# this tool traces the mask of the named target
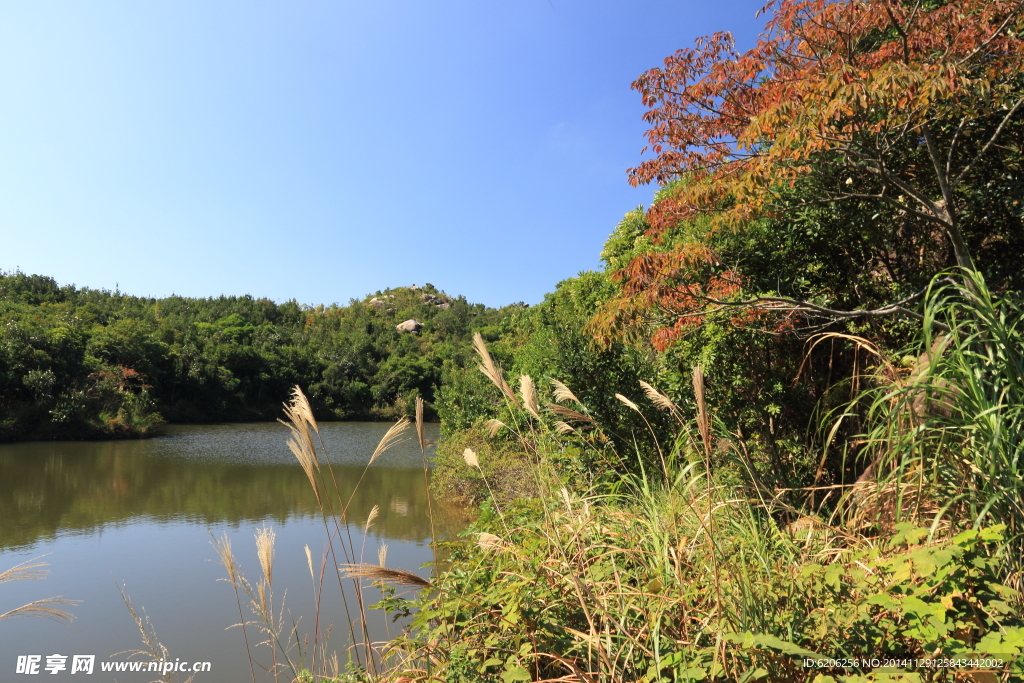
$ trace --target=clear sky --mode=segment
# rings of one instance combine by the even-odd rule
[[[597,266],[601,245],[624,213],[651,199],[654,187],[630,188],[625,171],[640,162],[644,128],[639,97],[629,83],[698,36],[730,29],[742,47],[751,44],[765,22],[754,15],[767,0],[186,0],[108,1],[0,0],[0,269],[50,275],[60,282],[150,296],[244,294],[309,303],[347,302],[386,287],[427,283],[490,305],[539,301],[558,281]]]

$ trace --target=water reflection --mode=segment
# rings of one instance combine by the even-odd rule
[[[44,554],[52,572],[45,582],[27,581],[0,585],[0,612],[44,596],[59,595],[83,601],[73,609],[76,619],[70,626],[39,619],[0,623],[0,681],[14,675],[17,658],[21,654],[94,653],[99,662],[140,646],[139,635],[122,602],[116,584],[124,583],[136,604],[145,607],[171,656],[213,662],[213,674],[198,675],[195,682],[240,683],[251,680],[246,652],[238,629],[224,630],[239,619],[234,597],[210,545],[211,536],[229,535],[243,570],[253,578],[259,576],[252,533],[266,523],[278,531],[275,585],[287,590],[287,612],[305,638],[316,612],[305,551],[307,544],[316,559],[325,552],[327,535],[307,478],[286,448],[287,428],[277,424],[170,427],[164,437],[145,441],[0,444],[0,570]],[[363,477],[364,464],[389,425],[378,423],[335,423],[320,425],[340,490],[331,498],[347,500],[362,476],[348,514],[354,546],[372,562],[382,542],[389,544],[388,566],[427,573],[420,565],[433,560],[422,459],[414,437],[379,458]],[[347,628],[339,595],[326,590],[320,616],[340,634]],[[465,521],[455,511],[434,505],[437,537],[453,536]],[[374,613],[369,628],[374,641],[390,638],[398,627],[380,613]],[[380,510],[368,537],[363,538],[364,523],[374,504]],[[427,439],[437,439],[437,425],[427,425]],[[47,680],[77,680],[66,672]],[[377,600],[376,589],[367,588],[367,601]]]
[[[170,427],[168,436],[148,441],[92,442],[39,442],[0,446],[0,548],[17,548],[55,537],[59,532],[89,533],[139,517],[164,522],[190,522],[208,525],[267,521],[272,523],[319,514],[308,479],[284,446],[288,430],[275,424]],[[363,464],[388,426],[376,423],[323,424],[323,438],[330,451],[341,500],[348,500],[361,476],[362,480],[348,512],[350,522],[361,523],[375,504],[381,509],[374,527],[378,535],[391,539],[426,542],[431,534],[419,447],[408,441],[382,456],[363,476]],[[427,425],[428,438],[436,439],[437,425]]]

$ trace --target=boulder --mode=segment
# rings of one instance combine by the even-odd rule
[[[417,334],[424,325],[414,319],[409,319],[397,325],[396,330],[401,333],[408,333]]]

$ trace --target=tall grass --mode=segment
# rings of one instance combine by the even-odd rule
[[[33,601],[0,614],[0,621],[21,617],[47,618],[59,621],[69,622],[73,620],[73,615],[63,607],[75,606],[79,601],[65,599],[62,595]],[[50,571],[43,569],[48,563],[29,560],[8,569],[0,573],[0,584],[24,580],[43,580]]]
[[[478,336],[480,369],[502,393],[507,421],[490,420],[481,433],[519,448],[528,463],[534,497],[524,500],[499,499],[480,450],[464,448],[458,466],[482,480],[491,501],[465,541],[453,544],[447,569],[430,578],[385,566],[385,551],[376,565],[363,562],[349,535],[346,509],[304,397],[298,390],[286,410],[295,453],[317,496],[329,544],[318,571],[306,550],[316,596],[332,576],[343,593],[350,580],[357,602],[347,614],[349,674],[363,681],[579,681],[584,683],[775,680],[780,681],[875,680],[870,663],[827,669],[803,666],[804,658],[957,657],[978,652],[1005,656],[1005,666],[992,669],[993,680],[1024,676],[1024,627],[1018,594],[1003,584],[1020,540],[1021,349],[1019,305],[995,300],[979,281],[975,289],[936,287],[928,301],[921,370],[904,380],[871,390],[866,445],[876,477],[873,493],[860,484],[847,496],[849,516],[791,507],[784,494],[756,481],[741,435],[726,432],[707,403],[702,369],[693,368],[694,414],[689,416],[649,383],[640,386],[655,410],[667,411],[679,426],[675,438],[652,453],[615,454],[619,461],[634,457],[637,466],[608,485],[563,478],[557,464],[610,444],[588,409],[566,385],[552,380],[552,400],[545,403],[534,379],[522,376],[516,393]],[[272,537],[263,534],[263,580],[255,589],[225,562],[241,603],[244,595],[278,661],[273,666],[291,680],[335,680],[341,670],[321,631],[319,609],[311,648],[278,618],[272,594]],[[369,642],[362,580],[385,591],[380,608],[413,618],[405,633],[386,645]],[[925,681],[953,680],[950,669],[903,671]],[[886,533],[866,532],[861,520],[870,509]],[[400,422],[385,436],[378,453],[408,426]],[[619,400],[642,416],[651,409],[618,394]],[[409,600],[388,586],[411,586],[420,592]],[[929,331],[937,318],[950,332],[939,339]],[[932,525],[923,530],[903,520]]]
[[[291,432],[287,445],[310,480],[327,542],[318,567],[309,548],[305,548],[314,601],[312,633],[302,637],[297,621],[286,610],[283,592],[276,591],[273,580],[275,533],[269,528],[258,530],[255,539],[262,577],[253,584],[239,569],[228,536],[213,541],[235,595],[239,613],[239,626],[249,654],[251,677],[256,681],[255,664],[281,681],[339,680],[350,671],[354,677],[378,677],[389,668],[384,644],[372,642],[364,592],[366,580],[424,587],[431,583],[413,573],[383,566],[387,552],[382,549],[379,565],[363,564],[364,544],[357,545],[352,535],[349,508],[368,469],[377,459],[403,439],[412,423],[403,417],[388,430],[375,448],[350,494],[343,495],[316,421],[305,396],[297,386],[285,408],[286,420],[280,420]],[[335,586],[341,598],[343,615],[326,615],[321,610],[325,592]],[[416,413],[416,429],[424,461],[426,444],[423,435],[423,409],[418,402]],[[341,631],[342,643],[336,646],[331,643],[334,622],[343,616]],[[376,515],[372,513],[365,522],[364,535],[368,533]],[[259,640],[248,637],[253,628],[260,634]]]
[[[555,402],[541,410],[522,379],[517,397],[479,343],[483,371],[506,397],[512,424],[491,423],[493,437],[505,430],[535,456],[536,477],[543,483],[539,499],[492,507],[477,525],[472,540],[454,548],[451,569],[437,577],[417,602],[390,605],[417,612],[412,631],[397,643],[408,655],[399,674],[406,680],[487,681],[669,681],[830,680],[827,674],[870,674],[870,664],[829,671],[803,667],[802,658],[884,656],[924,657],[980,650],[979,642],[1004,653],[1019,653],[1024,644],[1024,625],[997,568],[1007,555],[999,527],[939,540],[909,525],[896,525],[888,537],[862,536],[855,529],[785,505],[781,494],[751,480],[740,437],[722,432],[719,442],[733,445],[716,453],[712,446],[716,425],[705,398],[703,372],[694,370],[696,414],[687,419],[669,398],[647,383],[641,387],[656,408],[670,412],[679,423],[678,439],[658,450],[659,472],[643,467],[653,460],[637,452],[637,474],[623,475],[613,490],[558,485],[548,461],[592,443],[578,429],[591,426],[586,408],[562,383],[554,382]],[[484,474],[475,450],[465,453],[465,466]],[[948,673],[914,672],[922,680],[952,680]],[[571,399],[576,419],[569,424],[563,405]],[[915,610],[927,610],[932,621],[923,627]],[[642,415],[644,408],[621,395],[619,400]],[[1019,664],[1008,664],[1000,674],[1024,673]]]
[[[1010,570],[1018,572],[1024,567],[1024,453],[1024,312],[1020,300],[1010,295],[994,297],[979,273],[965,272],[966,284],[937,279],[925,300],[923,328],[919,340],[907,353],[918,358],[908,378],[869,391],[865,453],[876,483],[873,489],[854,493],[872,503],[860,506],[874,521],[925,520],[936,530],[941,526],[976,528],[995,523],[1006,524],[1009,539],[1016,551]]]

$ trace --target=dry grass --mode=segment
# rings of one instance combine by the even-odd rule
[[[638,405],[630,399],[620,393],[616,393],[615,398],[625,405],[631,409],[639,413],[641,412]]]
[[[675,413],[677,409],[673,401],[666,395],[660,392],[650,384],[641,380],[639,383],[645,394],[657,407]]]
[[[492,438],[498,434],[502,428],[506,428],[508,426],[499,420],[495,419],[490,419],[485,422],[485,426],[489,433]]]
[[[409,571],[388,568],[384,566],[360,563],[341,565],[342,574],[347,577],[358,578],[364,578],[389,584],[417,586],[423,588],[431,588],[431,582]]]
[[[507,383],[500,369],[494,361],[488,350],[482,337],[479,333],[475,333],[473,337],[474,348],[481,359],[481,363],[479,369],[503,394],[513,405],[519,408],[519,402],[515,394]]]
[[[391,427],[381,439],[371,456],[367,466],[372,465],[375,460],[391,448],[401,442],[405,431],[410,427],[410,421],[406,418],[402,418]],[[418,427],[417,431],[422,433],[422,427]]]
[[[289,680],[308,680],[337,677],[340,670],[338,652],[328,647],[334,623],[323,621],[320,606],[333,574],[342,601],[347,642],[342,649],[349,665],[375,679],[388,669],[384,662],[389,654],[371,640],[364,594],[364,580],[422,587],[431,585],[429,581],[407,571],[384,567],[388,548],[383,544],[378,551],[379,566],[362,563],[367,537],[380,512],[380,506],[374,506],[362,525],[362,544],[354,543],[347,512],[369,469],[378,459],[403,440],[414,423],[403,417],[387,430],[374,449],[347,499],[343,495],[306,396],[296,387],[289,402],[284,405],[285,420],[280,420],[289,430],[288,447],[306,474],[315,493],[326,536],[325,551],[318,571],[308,545],[303,548],[311,580],[315,611],[312,617],[312,634],[301,639],[297,620],[288,620],[284,599],[276,600],[273,592],[274,531],[268,527],[258,530],[255,539],[257,555],[263,575],[260,581],[252,585],[240,571],[227,536],[214,540],[214,545],[234,591],[239,612],[238,625],[245,640],[254,682],[254,653],[268,647],[273,661],[260,666],[277,677],[283,675]],[[424,433],[424,408],[422,400],[417,399],[415,409],[416,436],[424,459],[424,484],[427,485],[426,440]],[[250,643],[248,632],[253,626],[264,636],[260,642]],[[245,607],[256,619],[246,619]]]
[[[541,420],[539,412],[539,406],[536,389],[532,379],[529,375],[522,375],[520,378],[520,395],[522,399],[523,405],[527,412],[537,420]]]
[[[477,545],[483,549],[500,549],[505,545],[499,536],[486,532],[481,532],[477,534]]]
[[[421,452],[425,452],[426,446],[426,440],[424,436],[424,403],[421,397],[417,397],[415,403],[415,423],[418,442]]]
[[[274,550],[276,535],[272,528],[266,527],[257,530],[255,540],[256,540],[257,556],[266,582],[268,586],[272,585]]]
[[[67,622],[71,622],[75,617],[62,607],[72,607],[81,601],[65,599],[62,595],[34,601],[0,614],[0,620],[10,619],[20,617],[45,618]],[[48,563],[28,560],[0,573],[0,584],[24,580],[43,580],[50,571],[45,569]]]
[[[169,650],[160,642],[150,618],[137,610],[130,598],[124,585],[120,585],[119,592],[128,611],[140,633],[145,649],[129,650],[115,654],[126,654],[130,657],[137,656],[150,659],[152,661],[169,661]],[[169,672],[162,674],[161,679],[164,683],[172,683],[177,679]],[[191,683],[195,676],[191,676],[183,683]]]
[[[712,450],[712,439],[710,419],[707,407],[703,368],[700,364],[693,366],[693,385],[697,408],[697,424],[699,433],[704,447],[705,455],[710,458]]]
[[[568,387],[563,383],[555,379],[550,380],[553,390],[553,394],[556,402],[570,401],[570,400],[582,405],[582,403]]]
[[[551,412],[560,417],[586,423],[592,423],[595,421],[591,417],[585,414],[567,407],[554,403],[550,403],[546,406]]]

